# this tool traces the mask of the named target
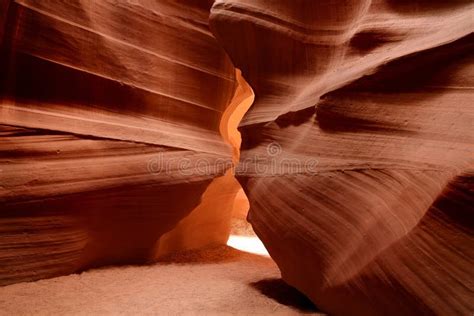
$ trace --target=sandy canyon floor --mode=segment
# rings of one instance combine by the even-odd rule
[[[276,264],[268,256],[249,253],[226,246],[221,246],[198,251],[187,252],[169,257],[157,264],[142,266],[109,267],[91,270],[78,274],[0,287],[0,315],[282,315],[319,314],[316,308],[305,296],[283,282]]]

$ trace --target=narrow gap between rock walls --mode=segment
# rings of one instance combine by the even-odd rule
[[[242,140],[238,127],[245,114],[254,102],[255,95],[250,85],[246,82],[239,69],[236,69],[236,80],[237,86],[232,99],[226,110],[223,114],[220,125],[220,131],[223,138],[232,148],[233,152],[232,156],[234,167],[239,163],[240,155],[240,149]],[[227,242],[227,246],[246,252],[267,256],[269,255],[263,244],[253,230],[251,224],[247,222],[246,218],[249,210],[249,201],[242,188],[240,188],[235,196],[232,216],[231,221],[230,235]],[[225,176],[234,178],[235,181],[233,170],[229,170]]]

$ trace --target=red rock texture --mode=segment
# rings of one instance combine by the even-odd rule
[[[229,167],[240,160],[237,176],[251,204],[248,219],[278,265],[285,281],[307,295],[321,310],[335,315],[470,314],[474,309],[473,283],[474,142],[472,33],[474,29],[472,1],[339,0],[335,1],[291,0],[230,0],[44,1],[20,0],[0,2],[1,73],[0,134],[0,283],[5,284],[71,273],[89,267],[114,263],[146,262],[175,251],[226,241],[232,214],[242,218],[247,207]],[[199,174],[197,162],[205,160],[210,168]],[[235,130],[239,123],[242,137]]]
[[[0,285],[65,274],[104,264],[146,262],[173,251],[193,248],[214,243],[224,244],[228,237],[235,196],[241,187],[231,175],[221,179],[232,162],[232,149],[220,133],[222,116],[233,97],[237,84],[233,65],[208,28],[210,1],[40,1],[1,1],[2,58],[0,113]],[[196,172],[198,161],[207,161],[206,173]],[[191,218],[181,222],[191,212]]]
[[[472,53],[473,7],[470,1],[273,1],[217,0],[211,11],[211,28],[255,91],[255,102],[241,123],[242,139],[241,162],[245,162],[245,171],[237,175],[250,201],[249,220],[280,268],[284,279],[310,297],[320,309],[331,314],[351,315],[410,314],[469,314],[474,310],[473,281],[474,260],[473,220],[474,204],[472,172],[474,168],[473,63]]]

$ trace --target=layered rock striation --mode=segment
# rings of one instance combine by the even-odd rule
[[[2,59],[0,113],[0,285],[72,273],[89,267],[107,264],[147,262],[173,251],[226,242],[236,193],[241,188],[232,176],[220,179],[232,165],[232,148],[220,133],[221,121],[238,85],[233,65],[208,28],[210,1],[1,1]],[[192,218],[182,222],[192,212]]]
[[[242,138],[241,163],[246,163],[238,177],[250,201],[249,220],[281,270],[284,279],[310,297],[320,309],[331,314],[379,315],[384,314],[469,314],[474,310],[473,281],[473,190],[474,144],[472,32],[472,4],[468,1],[433,2],[423,1],[273,1],[217,0],[211,11],[211,27],[233,61],[255,91],[255,102],[241,123]]]
[[[5,284],[71,273],[90,267],[109,264],[152,261],[172,252],[226,241],[232,214],[243,217],[246,205],[234,172],[248,197],[251,208],[248,219],[278,265],[285,281],[307,295],[320,309],[331,314],[469,314],[474,310],[473,283],[474,139],[472,1],[310,0],[230,0],[44,1],[18,0],[0,2],[1,75],[0,124],[0,284]]]

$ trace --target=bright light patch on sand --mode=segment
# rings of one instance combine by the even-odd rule
[[[240,236],[234,235],[230,235],[230,236],[226,244],[231,247],[242,251],[251,253],[259,255],[269,256],[269,255],[265,247],[258,237]]]

